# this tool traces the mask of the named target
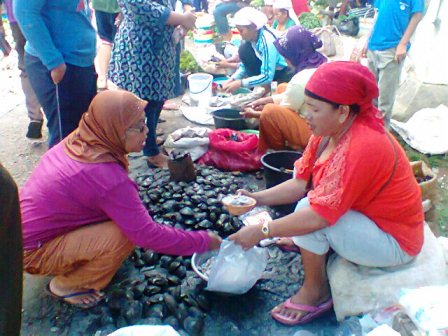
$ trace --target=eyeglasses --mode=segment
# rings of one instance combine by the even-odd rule
[[[146,124],[144,123],[143,122],[141,126],[136,128],[134,127],[128,128],[127,131],[129,130],[130,131],[135,131],[141,133],[145,132],[146,128]]]

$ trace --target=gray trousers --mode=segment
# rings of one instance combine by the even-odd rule
[[[332,226],[301,236],[296,236],[292,238],[296,245],[315,254],[323,255],[328,252],[330,247],[339,255],[353,263],[364,266],[371,267],[386,267],[402,265],[411,261],[415,258],[410,256],[403,251],[397,241],[390,235],[380,229],[371,219],[359,212],[353,210],[349,210]],[[296,211],[301,208],[309,206],[308,198],[304,198],[297,203]]]
[[[34,91],[31,86],[27,73],[25,69],[24,60],[24,48],[26,41],[17,23],[14,23],[10,25],[15,43],[15,48],[18,54],[18,66],[21,72],[20,74],[22,90],[23,90],[25,97],[25,101],[28,114],[30,121],[36,121],[43,122],[43,114],[38,100]]]
[[[381,50],[368,50],[367,56],[368,60],[368,66],[376,78],[379,89],[379,97],[376,105],[383,115],[384,122],[387,127],[389,127],[393,107],[396,95],[396,92],[399,86],[401,72],[403,67],[404,61],[398,63],[394,61],[396,47],[391,49]]]

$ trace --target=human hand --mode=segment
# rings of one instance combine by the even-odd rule
[[[407,54],[407,46],[405,45],[399,44],[396,48],[395,57],[396,58],[394,58],[397,63],[401,63],[405,58]]]
[[[241,115],[245,118],[255,118],[259,119],[261,115],[261,113],[260,111],[256,111],[252,108],[246,108],[239,114]]]
[[[237,232],[229,236],[229,239],[242,246],[243,249],[246,250],[258,244],[262,239],[266,238],[261,230],[261,225],[249,225],[242,228]]]
[[[186,5],[183,5],[183,10],[184,12],[188,12],[195,13],[195,8],[192,6],[188,4],[184,4]]]
[[[251,103],[247,105],[248,107],[253,109],[256,111],[261,111],[264,107],[265,105],[269,103],[273,103],[273,101],[272,97],[262,97],[264,98],[260,98]]]
[[[51,70],[50,74],[54,84],[57,84],[61,82],[65,74],[66,70],[66,65],[67,64],[63,63]]]
[[[237,195],[242,195],[250,197],[256,200],[258,204],[257,196],[256,198],[255,193],[253,193],[247,190],[243,189],[238,189],[236,192]]]
[[[210,240],[208,248],[210,250],[214,250],[219,249],[222,241],[221,237],[214,233],[209,231],[208,234]]]
[[[123,14],[121,12],[117,14],[115,18],[114,25],[117,27],[119,27],[121,23],[123,18]]]
[[[183,14],[182,15],[182,21],[181,25],[187,30],[190,30],[194,28],[195,27],[195,23],[197,18],[195,14],[189,11],[188,11]]]
[[[219,68],[228,68],[229,66],[229,62],[226,60],[222,60],[218,62],[216,62],[216,67]]]
[[[234,92],[242,86],[242,80],[233,80],[230,82],[225,82],[223,85],[223,90],[227,93],[232,93]]]

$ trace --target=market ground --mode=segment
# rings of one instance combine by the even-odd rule
[[[10,172],[19,187],[23,185],[41,157],[47,150],[47,131],[44,127],[44,135],[42,140],[36,141],[31,141],[25,138],[28,122],[23,96],[20,86],[19,74],[16,65],[16,58],[13,53],[11,56],[0,60],[0,161]],[[408,153],[412,159],[423,158],[429,162],[438,171],[438,198],[435,203],[435,207],[427,214],[427,218],[430,222],[433,230],[437,235],[446,235],[448,219],[448,159],[446,155],[427,158],[420,155],[407,148]],[[41,325],[42,334],[47,334],[51,327],[51,322],[47,320],[38,321],[34,319],[35,313],[52,308],[42,306],[42,302],[49,302],[43,299],[43,288],[48,279],[32,277],[25,275],[24,290],[24,320],[26,324],[37,323]],[[164,111],[161,116],[168,121],[159,125],[160,129],[165,132],[165,136],[176,129],[191,124],[182,115],[180,111]],[[135,173],[147,169],[142,155],[133,155],[131,159],[131,171]],[[26,334],[27,328],[25,324],[22,329],[22,333]],[[52,330],[55,335],[58,330]],[[175,100],[180,104],[180,99]]]

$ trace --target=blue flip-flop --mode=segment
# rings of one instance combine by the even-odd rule
[[[78,308],[84,309],[88,309],[93,307],[97,305],[103,298],[104,297],[101,297],[94,301],[90,303],[71,303],[66,300],[67,299],[78,296],[97,293],[97,291],[93,289],[91,289],[84,291],[77,292],[62,296],[57,295],[50,290],[49,283],[48,283],[45,288],[46,293],[50,296],[56,299],[56,300],[64,302]]]

